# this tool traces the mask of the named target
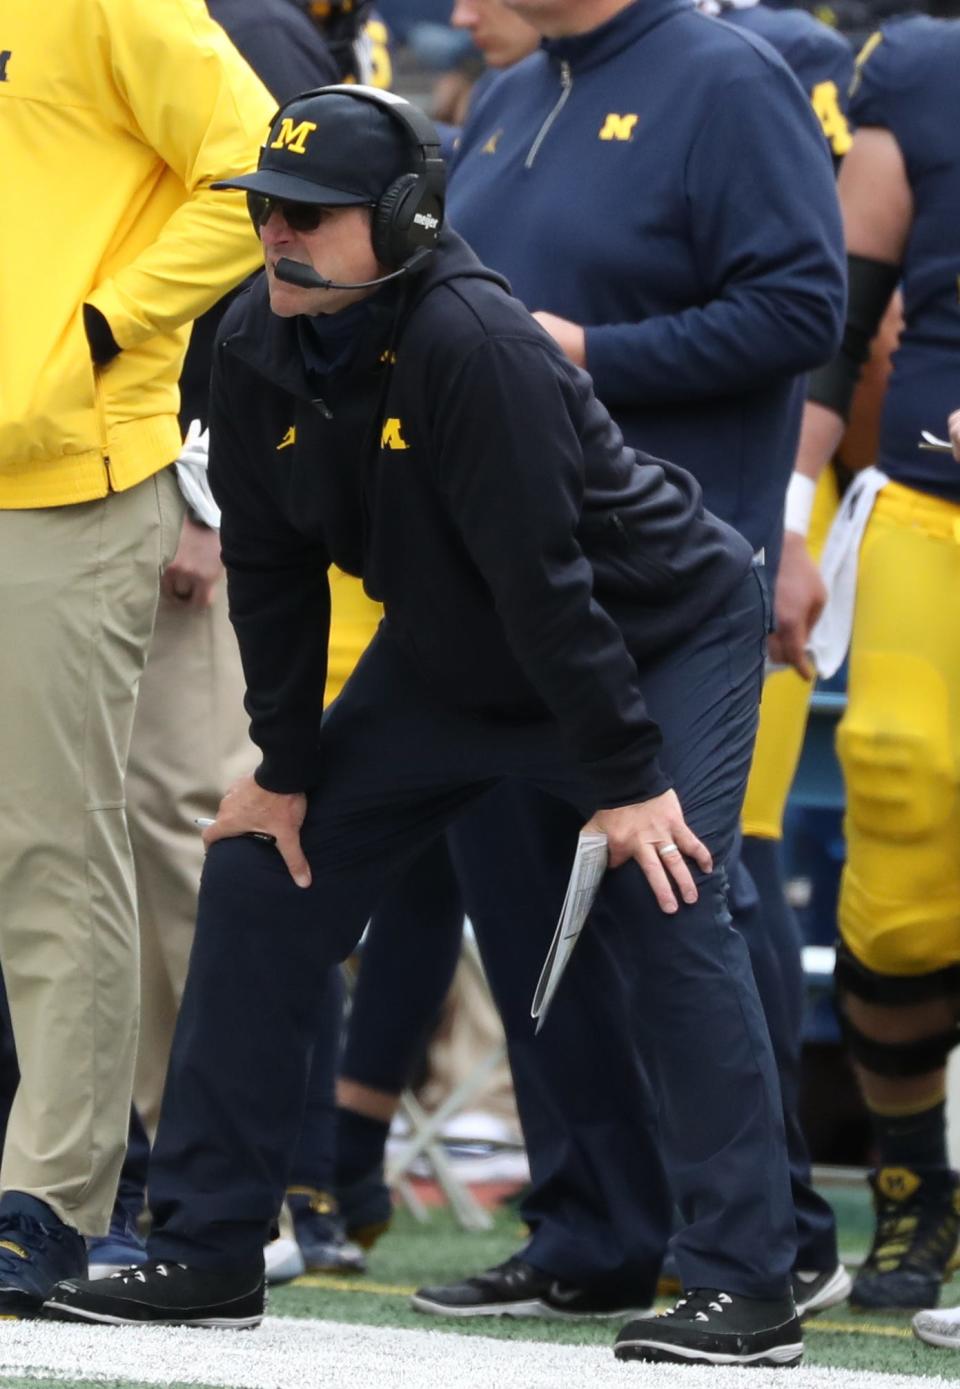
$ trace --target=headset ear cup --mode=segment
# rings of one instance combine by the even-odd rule
[[[416,246],[411,244],[408,231],[413,212],[408,219],[406,215],[408,200],[415,195],[421,182],[417,174],[409,173],[397,178],[382,194],[374,210],[372,229],[372,246],[379,262],[391,270],[404,264],[416,250]]]

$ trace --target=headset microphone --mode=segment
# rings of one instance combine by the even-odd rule
[[[349,283],[332,281],[322,276],[311,267],[288,258],[280,258],[274,267],[274,274],[277,279],[303,288],[316,288],[350,290],[376,287],[406,274],[413,269],[425,256],[417,253],[409,261],[398,269],[377,278],[363,282]]]

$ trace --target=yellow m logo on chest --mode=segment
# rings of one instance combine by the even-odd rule
[[[397,418],[391,417],[384,422],[381,437],[381,448],[396,450],[405,450],[409,447],[403,438],[401,430],[401,421]]]
[[[275,139],[269,146],[272,149],[286,148],[292,152],[301,155],[306,153],[305,142],[309,134],[317,129],[316,122],[304,121],[294,125],[292,119],[284,117],[281,123],[280,129]]]
[[[622,115],[610,112],[606,117],[605,121],[599,132],[599,139],[609,141],[615,140],[622,141],[630,141],[633,137],[634,129],[638,121],[638,115],[634,114]]]

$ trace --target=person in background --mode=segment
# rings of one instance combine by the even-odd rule
[[[386,1141],[403,1092],[425,1050],[453,981],[460,953],[464,911],[463,897],[445,840],[431,847],[378,908],[360,954],[337,1089],[336,1195],[352,1237],[369,1247],[390,1224],[392,1205],[383,1176]],[[468,31],[490,68],[475,86],[470,101],[476,100],[498,69],[509,67],[532,51],[540,41],[536,30],[498,0],[457,0],[450,22]],[[437,124],[445,159],[452,157],[460,130]],[[401,991],[395,988],[398,969],[405,982]],[[367,640],[373,634],[375,622],[367,630]],[[340,589],[333,587],[334,607]]]
[[[499,72],[512,66],[533,51],[539,45],[540,35],[536,29],[507,6],[503,0],[455,0],[450,21],[452,28],[466,30],[485,63],[486,67],[469,82],[464,78],[464,90],[459,101],[459,110],[437,121],[444,155],[448,162],[454,160],[461,129],[473,107]]]
[[[750,944],[763,932],[770,948],[754,949],[764,998],[777,1023],[773,1030],[785,1100],[801,1238],[799,1304],[807,1311],[842,1299],[850,1282],[838,1266],[833,1211],[810,1186],[809,1161],[796,1110],[803,983],[797,927],[784,898],[778,853],[784,803],[800,751],[811,686],[791,672],[781,672],[768,681],[744,812],[744,860],[761,885],[763,921],[747,899]],[[344,1207],[358,1236],[368,1241],[383,1227],[389,1208],[381,1176],[388,1126],[429,1018],[434,1014],[447,983],[455,952],[441,948],[436,920],[423,959],[412,960],[405,934],[372,936],[358,981],[339,1086],[338,1180]],[[521,1207],[536,1236],[528,1248],[531,1268],[570,1257],[564,1246],[576,1246],[570,1265],[560,1262],[556,1269],[582,1281],[589,1273],[588,1250],[601,1245],[612,1265],[623,1242],[641,1244],[642,1218],[625,1208],[627,1184],[617,1175],[603,1198],[590,1191],[586,1173],[618,1168],[608,1131],[604,1164],[595,1161],[561,1177],[545,1163],[551,1126],[557,1151],[576,1149],[589,1129],[579,1100],[577,1124],[564,1125],[561,1107],[532,1125],[531,1106],[543,1105],[546,1090],[565,1091],[564,1067],[555,1081],[544,1082],[545,1047],[539,1039],[535,1065],[541,1073],[527,1103],[528,1130],[532,1135],[534,1188]],[[801,11],[774,12],[761,5],[723,10],[723,18],[771,41],[786,58],[807,92],[836,164],[850,144],[844,108],[854,58],[845,40]],[[467,29],[493,69],[509,67],[537,46],[537,30],[501,0],[457,0],[451,22]],[[456,1315],[489,1315],[508,1310],[520,1299],[528,1310],[552,1316],[564,1314],[551,1300],[549,1275],[542,1275],[534,1298],[529,1278],[514,1289],[498,1289],[495,1279],[485,1279],[479,1288],[465,1284],[457,1294]],[[499,791],[453,830],[455,861],[461,865],[471,843],[495,842],[498,861],[509,862],[510,849],[496,841],[508,809],[516,819],[516,842],[526,842],[531,830],[517,819],[516,795]],[[487,971],[502,971],[501,1007],[517,1006],[510,1051],[521,1089],[530,1064],[525,1054],[526,1002],[513,984],[525,905],[519,905],[509,961],[486,950]],[[536,903],[548,887],[533,876],[527,854],[518,870],[525,888],[518,901]],[[818,533],[823,534],[837,502],[824,481],[824,496],[817,513]],[[400,974],[403,979],[403,1010],[382,1008],[380,1001]],[[577,1315],[610,1310],[604,1299],[583,1297],[574,1305]],[[593,1220],[589,1211],[610,1206],[620,1212],[616,1224]],[[622,1290],[643,1265],[622,1263],[618,1282]],[[515,882],[495,912],[502,919],[522,887]],[[441,1302],[430,1293],[417,1295],[421,1310],[441,1311]],[[494,902],[481,899],[472,914],[494,913]],[[636,1152],[636,1137],[624,1135],[623,1154]],[[589,937],[579,945],[581,970],[592,944]],[[487,255],[499,254],[495,235],[486,239]],[[611,1058],[617,1054],[609,1039],[597,1039]],[[470,868],[461,874],[470,900]],[[536,1195],[539,1182],[552,1196],[542,1200]],[[601,988],[602,969],[598,962],[594,987]],[[607,981],[604,993],[615,996],[616,986]],[[450,929],[459,936],[459,921],[451,918]],[[621,1094],[630,1081],[618,1074]],[[480,82],[473,101],[484,98]],[[535,945],[529,967],[537,968]]]
[[[141,683],[126,778],[128,818],[137,879],[142,1009],[134,1092],[138,1114],[150,1138],[155,1134],[173,1034],[188,968],[204,852],[195,818],[213,815],[225,787],[256,765],[256,751],[249,739],[240,654],[228,616],[218,529],[188,507],[175,556],[164,573],[153,638]],[[207,0],[209,13],[279,103],[296,92],[351,77],[367,59],[369,43],[358,44],[363,17],[334,14],[335,42],[327,43],[323,23],[297,0]],[[293,1277],[305,1271],[356,1271],[363,1266],[361,1251],[348,1242],[328,1188],[332,1186],[332,1138],[323,1137],[339,1050],[340,981],[334,971],[318,1008],[319,1029],[315,1055],[316,1105],[302,1147],[316,1148],[311,1189],[293,1194],[293,1229],[266,1252],[272,1277]],[[88,1241],[90,1276],[102,1276],[146,1259],[137,1225],[144,1203],[145,1166],[137,1116],[131,1128],[131,1150],[107,1235]],[[193,420],[207,427],[209,381],[216,333],[233,294],[224,297],[195,322],[180,379],[180,429],[185,436]],[[333,663],[329,698],[337,693],[338,666]]]
[[[836,359],[812,378],[796,465],[811,489],[836,447],[862,362],[896,288],[903,288],[904,324],[885,395],[877,465],[857,476],[826,546],[832,580],[827,608],[815,627],[797,619],[822,581],[799,545],[786,552],[776,603],[792,617],[775,639],[780,656],[798,666],[810,657],[827,676],[841,664],[849,643],[848,700],[836,739],[847,796],[847,860],[841,883],[836,989],[849,1050],[872,1121],[878,1162],[871,1178],[876,1224],[872,1246],[855,1279],[850,1302],[863,1308],[933,1307],[953,1257],[960,1228],[960,1187],[946,1155],[945,1062],[957,1039],[960,980],[960,874],[955,847],[960,824],[960,656],[950,604],[943,601],[960,583],[960,473],[952,456],[924,447],[923,430],[942,434],[955,404],[960,335],[955,282],[960,243],[954,210],[960,197],[960,153],[954,135],[960,116],[956,71],[960,50],[957,10],[944,7],[943,15],[891,21],[869,39],[858,59],[850,110],[857,129],[839,179],[849,262],[850,296],[843,347]]]
[[[764,42],[668,0],[607,3],[532,2],[508,6],[546,36],[542,48],[491,83],[465,127],[451,182],[450,217],[483,257],[497,268],[574,362],[586,366],[629,442],[684,461],[697,474],[714,509],[742,530],[773,569],[779,551],[783,505],[803,399],[802,372],[827,356],[839,332],[843,285],[840,225],[825,134],[784,63]],[[607,1000],[607,1024],[616,1030],[618,986],[590,956],[619,925],[593,919],[571,968],[580,988],[559,998],[548,1028],[532,1044],[528,1005],[561,898],[578,826],[543,830],[544,806],[516,804],[486,803],[487,833],[469,835],[466,819],[453,829],[468,906],[507,1032],[534,1180],[530,1239],[515,1258],[479,1275],[416,1293],[414,1306],[439,1315],[496,1315],[524,1306],[550,1311],[550,1285],[560,1277],[584,1290],[579,1310],[607,1311],[628,1290],[652,1289],[669,1231],[670,1208],[654,1142],[642,1130],[636,1075],[623,1075],[623,1049],[594,1031],[589,1039],[597,1054],[588,1121],[582,1089],[562,1060],[583,1043],[576,1017],[594,991]],[[778,956],[798,950],[795,934],[777,940],[739,857],[729,863],[733,915],[750,946],[779,1060],[797,1065],[799,1011]],[[841,1300],[850,1284],[838,1260],[833,1212],[810,1187],[809,1160],[795,1114],[788,1112],[795,1205],[805,1224],[794,1294],[805,1312]],[[590,210],[566,197],[571,167],[581,170]],[[531,870],[529,851],[513,869],[507,841],[535,847],[540,871]],[[747,1232],[734,1222],[727,1243],[746,1254]],[[837,76],[834,40],[824,30],[830,65],[823,80]],[[528,231],[518,238],[511,219],[521,216]]]
[[[162,0],[134,7],[121,0],[68,0],[40,12],[27,0],[7,0],[2,15],[0,134],[9,189],[0,223],[0,380],[0,549],[4,558],[3,648],[18,655],[1,666],[3,847],[0,853],[0,956],[21,1072],[4,1145],[0,1207],[0,1309],[7,1317],[34,1314],[58,1278],[87,1269],[83,1236],[103,1234],[109,1223],[127,1136],[138,1014],[136,901],[124,803],[124,775],[138,685],[150,642],[162,572],[176,549],[184,509],[169,464],[178,456],[177,383],[191,321],[253,269],[256,250],[239,201],[211,193],[211,182],[249,165],[271,115],[270,97],[196,0]]]

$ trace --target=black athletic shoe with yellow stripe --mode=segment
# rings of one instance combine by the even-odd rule
[[[37,1314],[43,1302],[58,1281],[75,1275],[84,1276],[87,1270],[87,1254],[85,1242],[79,1233],[60,1221],[45,1203],[19,1192],[8,1192],[0,1205],[0,1319],[32,1318]]]
[[[871,1250],[855,1278],[849,1301],[852,1306],[865,1309],[935,1307],[939,1301],[942,1284],[950,1275],[960,1233],[960,1176],[950,1169],[911,1169],[903,1167],[885,1167],[870,1175],[876,1218],[876,1230]]]

